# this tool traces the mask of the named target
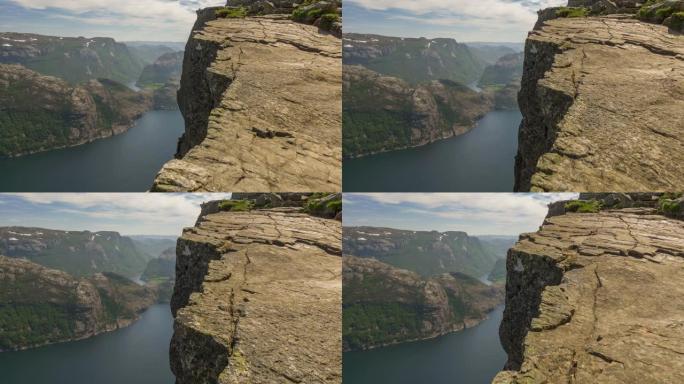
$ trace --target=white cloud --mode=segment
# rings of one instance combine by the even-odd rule
[[[501,41],[514,41],[521,37],[533,26],[537,19],[537,10],[548,7],[567,4],[567,0],[463,0],[345,0],[345,4],[352,4],[373,11],[386,12],[386,18],[390,20],[405,21],[434,29],[430,32],[423,30],[420,34],[428,34],[424,37],[448,37],[449,33],[448,27],[460,27],[458,34],[462,40],[483,39]],[[444,27],[438,30],[433,27]]]
[[[40,222],[56,223],[63,222],[59,227],[51,225],[56,229],[85,230],[115,230],[125,234],[179,234],[182,228],[193,224],[200,212],[200,204],[206,201],[230,198],[230,194],[186,194],[98,193],[79,194],[73,193],[20,193],[1,195],[14,197],[41,208],[44,213],[37,215],[31,213],[31,217],[41,220]],[[65,217],[72,219],[76,222],[66,222]],[[29,225],[32,223],[22,223],[22,225]]]
[[[387,207],[387,214],[373,210],[372,224],[416,230],[462,230],[472,234],[516,234],[535,230],[542,222],[548,211],[547,206],[550,202],[577,198],[577,194],[569,193],[547,194],[482,193],[476,194],[462,193],[360,193],[345,195],[345,204],[352,200],[352,209],[346,209],[345,220],[349,220],[350,225],[357,225],[367,215],[367,211],[355,209],[354,205],[358,205],[357,197],[368,199]]]
[[[119,39],[134,40],[163,40],[171,38],[181,41],[186,39],[191,27],[196,19],[195,10],[209,6],[225,5],[225,0],[176,1],[169,0],[25,0],[11,0],[11,2],[27,9],[49,12],[54,9],[66,14],[51,13],[47,15],[53,18],[62,19],[92,25],[131,29],[130,34],[123,31],[119,33]],[[95,30],[89,36],[102,35],[99,31]]]

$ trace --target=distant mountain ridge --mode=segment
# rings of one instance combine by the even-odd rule
[[[367,258],[373,258],[393,266],[415,272],[425,277],[454,272],[462,273],[478,279],[490,273],[498,260],[506,256],[500,252],[500,246],[471,236],[464,232],[450,231],[446,232],[401,230],[389,228],[367,227],[343,227],[343,249],[345,255]]]
[[[483,72],[486,62],[471,51],[466,44],[458,43],[455,39],[443,38],[432,39],[420,38],[404,38],[367,34],[345,33],[343,37],[343,63],[347,65],[362,65],[367,68],[382,74],[400,78],[413,85],[428,81],[445,79],[454,81],[464,84],[469,84],[478,80]]]
[[[39,228],[13,227],[0,227],[0,254],[13,258],[22,258],[47,267],[64,271],[75,277],[89,276],[96,273],[109,272],[116,273],[129,278],[136,278],[142,273],[147,263],[146,255],[138,249],[130,238],[123,236],[116,232],[64,231]]]
[[[478,120],[493,109],[512,110],[517,109],[517,97],[522,69],[518,70],[516,59],[523,56],[509,45],[481,44],[464,44],[450,38],[404,38],[367,34],[345,33],[343,39],[343,155],[346,159],[420,146],[466,133],[476,126]]]
[[[117,42],[113,38],[100,37],[92,38],[47,36],[35,34],[6,32],[0,34],[0,63],[9,64],[20,64],[25,67],[43,74],[58,77],[73,84],[79,83],[98,78],[105,78],[126,84],[136,80],[143,68],[143,62],[131,52],[125,44]]]
[[[143,44],[129,47],[110,38],[61,37],[7,32],[0,35],[0,157],[22,155],[83,144],[122,133],[134,126],[135,121],[149,110],[174,110],[179,108],[176,99],[183,54],[165,46]],[[139,80],[145,89],[141,92],[133,85]]]

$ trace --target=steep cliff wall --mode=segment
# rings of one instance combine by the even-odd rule
[[[176,284],[171,304],[175,319],[174,334],[171,344],[171,366],[179,384],[222,383],[271,383],[290,382],[313,383],[341,383],[341,267],[341,227],[339,221],[314,217],[302,212],[302,207],[288,207],[234,211],[213,210],[214,204],[207,204],[195,227],[186,229],[177,244]]]
[[[153,191],[252,191],[259,190],[330,191],[341,190],[341,39],[314,26],[291,21],[289,15],[277,14],[239,18],[216,18],[217,7],[198,11],[198,19],[186,47],[178,101],[186,123],[186,131],[179,143],[176,159],[167,163],[156,178]]]
[[[631,208],[600,210],[594,213],[561,213],[548,217],[538,232],[522,235],[520,240],[509,252],[507,261],[506,306],[500,332],[502,343],[508,354],[507,370],[495,377],[494,383],[679,383],[684,381],[684,363],[682,347],[684,343],[684,285],[684,222],[660,215],[654,208],[640,207],[662,199],[657,195],[649,199],[641,195],[633,195]],[[604,201],[614,201],[619,195],[589,195],[585,198],[600,198]]]
[[[516,161],[516,191],[644,191],[681,189],[684,185],[684,168],[678,165],[684,161],[684,81],[684,37],[665,26],[641,22],[630,16],[598,16],[574,18],[554,18],[557,10],[551,9],[540,13],[540,22],[528,37],[525,50],[524,72],[519,102],[523,116],[519,137],[519,149]]]

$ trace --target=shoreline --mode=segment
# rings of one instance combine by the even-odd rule
[[[419,144],[395,148],[386,150],[376,151],[364,154],[353,156],[343,156],[343,161],[359,159],[385,153],[400,151],[410,149],[418,148],[422,147],[445,140],[452,139],[452,138],[462,136],[472,131],[477,128],[481,120],[485,118],[489,114],[493,112],[507,112],[520,111],[519,107],[518,109],[494,109],[490,110],[486,113],[476,119],[475,123],[462,133],[455,133],[447,137],[443,137],[438,139]]]
[[[456,333],[478,326],[490,318],[490,314],[497,309],[505,305],[506,304],[502,302],[486,313],[485,316],[474,324],[468,325],[468,320],[464,320],[461,324],[462,328],[452,328],[449,332],[440,333],[420,338],[418,338],[377,345],[368,348],[358,349],[343,349],[343,353],[354,352],[366,352],[379,349],[398,345],[430,340]]]
[[[159,108],[157,109],[150,109],[134,117],[131,123],[127,125],[118,125],[112,126],[110,130],[99,136],[86,140],[77,142],[72,144],[52,147],[49,148],[0,156],[0,160],[9,160],[23,157],[38,154],[62,149],[66,149],[89,144],[97,141],[111,138],[125,133],[136,127],[139,120],[149,113],[158,111],[165,112],[177,111],[179,109],[171,109]]]
[[[117,321],[114,327],[106,327],[100,332],[98,332],[81,337],[33,345],[27,346],[23,346],[19,348],[4,350],[0,349],[0,354],[6,353],[27,351],[30,350],[53,345],[66,343],[79,341],[89,339],[101,335],[114,332],[129,327],[139,321],[144,313],[148,311],[152,306],[163,303],[156,302],[135,315],[137,316],[133,319],[125,319],[125,321]]]

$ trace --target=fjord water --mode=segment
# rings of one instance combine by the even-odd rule
[[[478,123],[476,127],[466,134],[439,141],[420,147],[378,154],[355,159],[345,159],[343,163],[343,187],[345,192],[512,192],[514,185],[514,161],[517,150],[517,142],[518,130],[522,117],[519,111],[493,111],[484,116]]]
[[[177,145],[177,141],[184,130],[184,121],[179,111],[150,111],[141,117],[131,129],[122,134],[83,145],[14,158],[0,159],[0,191],[5,192],[144,192],[150,188],[157,173],[166,162],[173,158]]]
[[[369,384],[382,383],[405,384],[425,383],[438,384],[489,384],[497,373],[504,367],[506,355],[499,341],[498,329],[503,313],[502,305],[489,314],[489,318],[477,326],[430,340],[407,343],[368,351],[346,352],[343,356],[343,384]]]
[[[4,384],[91,384],[173,384],[175,379],[169,368],[169,345],[173,331],[173,322],[169,305],[158,304],[151,307],[142,315],[141,319],[129,327],[83,340],[52,345],[24,351],[0,353],[0,381]]]

